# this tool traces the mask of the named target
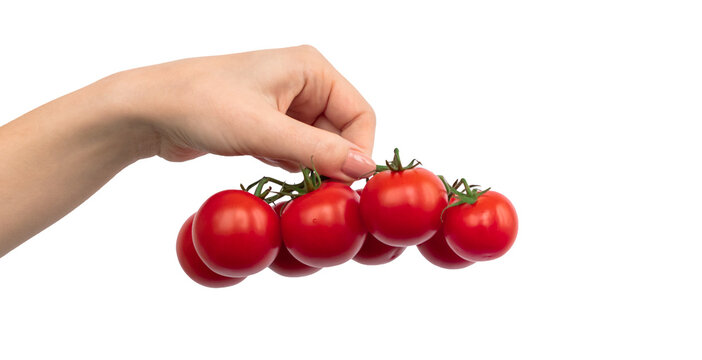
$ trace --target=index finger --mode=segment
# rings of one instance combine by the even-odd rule
[[[340,135],[358,146],[359,149],[370,156],[373,149],[376,120],[375,114],[372,108],[353,85],[337,71],[332,67],[333,73],[331,77],[332,84],[326,108],[324,113],[326,117],[334,126],[340,130]]]

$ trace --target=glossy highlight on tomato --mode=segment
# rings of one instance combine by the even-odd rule
[[[382,242],[391,246],[408,246],[420,244],[433,236],[441,225],[440,214],[447,204],[447,195],[445,187],[439,178],[428,170],[419,167],[397,171],[386,170],[378,173],[369,180],[364,188],[360,203],[361,213],[365,225],[369,233]]]
[[[327,267],[341,264],[353,258],[362,246],[366,231],[360,219],[358,194],[348,186],[337,182],[329,181],[323,183],[318,189],[293,199],[283,208],[281,216],[281,230],[284,244],[295,258],[306,265],[314,267]]]
[[[510,201],[503,195],[495,191],[488,191],[477,198],[475,204],[463,204],[448,208],[443,215],[444,231],[448,246],[459,256],[470,261],[485,261],[495,259],[505,254],[511,247],[516,239],[518,228],[518,220],[516,210]]]
[[[195,248],[200,257],[207,266],[216,273],[224,276],[235,277],[241,277],[251,275],[264,269],[272,263],[276,256],[281,243],[280,234],[279,219],[272,208],[261,199],[247,192],[239,190],[226,190],[215,194],[205,201],[195,216],[193,224],[193,240]]]
[[[244,277],[236,278],[222,276],[214,272],[203,263],[196,251],[193,244],[192,233],[192,228],[193,220],[195,215],[193,213],[185,222],[182,226],[179,232],[176,243],[176,251],[178,260],[183,270],[191,279],[199,284],[207,287],[218,288],[230,286],[237,284],[244,280]]]
[[[425,259],[436,266],[448,269],[462,269],[475,263],[467,260],[466,260],[457,255],[448,245],[443,232],[441,228],[433,237],[421,244],[417,245],[419,251]]]

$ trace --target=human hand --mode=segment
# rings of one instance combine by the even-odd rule
[[[183,60],[120,72],[43,105],[0,127],[0,257],[53,223],[79,205],[122,169],[141,158],[157,155],[172,161],[183,161],[208,153],[223,155],[252,155],[267,163],[295,172],[300,164],[317,169],[321,174],[344,181],[353,181],[374,170],[375,166],[369,156],[373,146],[375,117],[372,109],[355,89],[311,46],[298,47]]]
[[[375,164],[370,158],[374,140],[375,118],[373,110],[354,87],[334,69],[330,63],[312,46],[258,51],[229,55],[188,59],[126,71],[107,78],[117,90],[119,105],[127,117],[145,122],[153,133],[145,155],[157,155],[171,161],[184,161],[208,153],[223,155],[252,155],[265,162],[292,171],[297,171],[300,164],[309,167],[313,165],[321,174],[344,181],[356,180],[375,169]]]

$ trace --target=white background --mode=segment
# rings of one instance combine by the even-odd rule
[[[158,158],[143,160],[124,170],[88,201],[54,225],[0,260],[0,358],[247,358],[355,359],[362,358],[698,358],[702,357],[700,189],[700,131],[693,127],[702,120],[702,12],[697,1],[476,1],[456,3],[306,2],[199,2],[188,5],[169,2],[4,2],[0,7],[0,125],[44,103],[119,70],[178,59],[308,43],[314,45],[361,91],[377,112],[378,121],[374,159],[379,162],[391,156],[392,148],[399,146],[407,160],[415,156],[435,172],[492,187],[512,198],[520,217],[520,232],[512,251],[498,260],[454,271],[433,267],[413,247],[388,266],[370,267],[351,262],[305,278],[288,279],[266,270],[233,287],[217,290],[201,287],[189,280],[179,268],[173,244],[180,225],[211,194],[269,174],[293,180],[291,176],[247,158],[204,157],[187,163],[170,163]]]

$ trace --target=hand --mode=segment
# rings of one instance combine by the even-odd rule
[[[375,117],[372,109],[355,89],[312,46],[190,59],[120,72],[46,104],[0,127],[0,257],[59,219],[84,201],[122,169],[141,158],[157,155],[172,161],[183,161],[208,153],[223,155],[253,155],[265,162],[295,172],[300,164],[309,167],[314,166],[321,174],[344,181],[355,180],[374,170],[375,166],[370,158],[374,137]]]
[[[309,46],[259,51],[230,55],[189,59],[132,70],[115,75],[115,81],[124,87],[120,93],[127,94],[123,101],[129,102],[130,117],[144,119],[156,132],[151,152],[171,161],[183,161],[208,153],[223,155],[252,155],[267,163],[295,172],[301,164],[310,168],[313,164],[320,173],[341,180],[356,180],[374,170],[375,166],[369,156],[373,147],[375,120],[373,110],[353,86],[335,70],[317,50]]]

